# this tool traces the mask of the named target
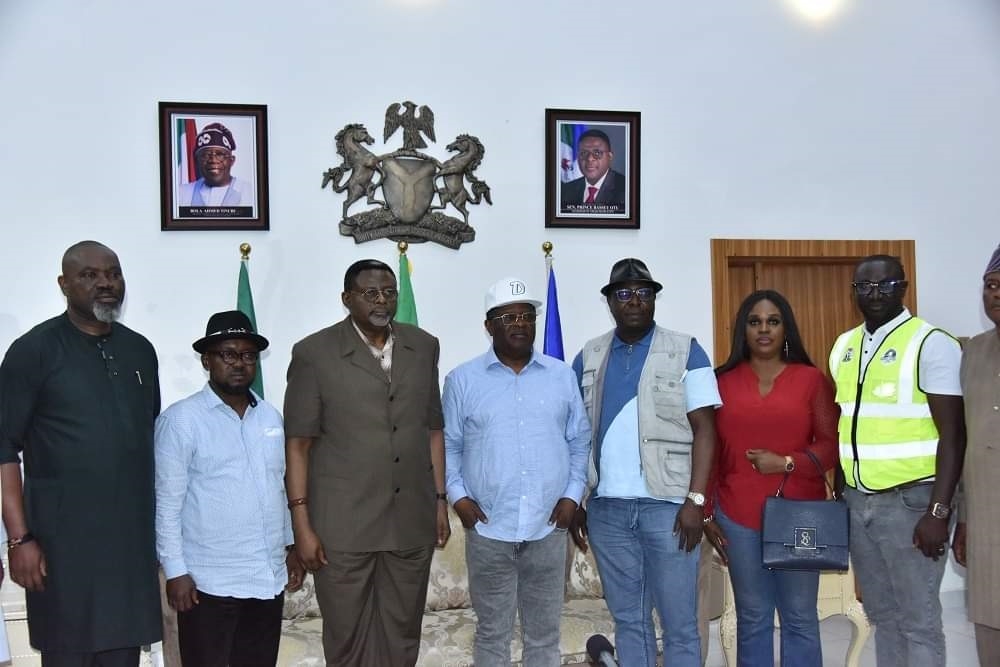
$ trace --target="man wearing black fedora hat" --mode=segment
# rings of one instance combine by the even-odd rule
[[[715,447],[714,408],[722,403],[708,356],[692,336],[657,326],[653,319],[656,295],[662,288],[641,260],[626,257],[613,265],[608,283],[602,289],[617,328],[587,342],[573,362],[593,429],[592,452],[588,481],[590,493],[585,509],[578,510],[572,533],[577,544],[585,549],[587,537],[593,548],[606,599],[615,622],[618,659],[624,666],[655,667],[657,651],[651,607],[656,606],[663,628],[664,664],[683,667],[701,667],[701,651],[697,621],[696,585],[706,489]]]
[[[155,435],[156,469],[156,531],[158,555],[165,574],[167,601],[177,612],[178,636],[182,663],[202,667],[273,667],[277,659],[284,591],[300,587],[304,571],[293,551],[290,517],[284,489],[284,433],[279,412],[251,391],[260,352],[268,347],[268,340],[255,332],[247,316],[238,310],[212,314],[203,337],[192,343],[210,377],[202,390],[172,405],[157,419]]]

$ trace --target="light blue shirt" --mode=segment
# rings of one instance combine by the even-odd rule
[[[650,498],[642,472],[639,448],[638,384],[652,341],[656,323],[642,339],[632,344],[625,343],[616,334],[612,339],[604,380],[599,431],[600,450],[598,496],[622,498]],[[718,407],[722,403],[714,373],[707,355],[696,339],[692,338],[685,372],[682,378],[685,390],[686,409],[688,413],[703,407]],[[578,379],[583,375],[582,352],[574,358],[573,367]],[[683,502],[683,498],[660,498],[674,502]]]
[[[492,348],[482,355],[455,368],[445,379],[442,401],[445,419],[446,481],[449,498],[453,502],[467,496],[478,503],[489,522],[476,524],[477,533],[487,538],[509,542],[536,541],[553,532],[548,519],[559,500],[565,497],[580,503],[585,489],[591,435],[590,426],[572,369],[562,361],[535,352],[519,374],[500,362]]]
[[[207,385],[199,392],[172,405],[157,418],[155,428],[156,497],[156,536],[158,557],[168,579],[189,573],[199,590],[212,595],[245,598],[270,599],[282,591],[287,581],[285,546],[293,542],[284,484],[284,435],[281,416],[274,407],[260,399],[246,409],[243,419]]]

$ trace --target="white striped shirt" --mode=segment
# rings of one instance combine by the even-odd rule
[[[242,420],[207,384],[203,390],[172,405],[157,418],[155,432],[156,476],[156,536],[158,557],[168,579],[189,573],[199,590],[212,595],[245,598],[270,599],[282,591],[287,581],[284,546],[293,543],[284,483],[284,436],[281,416],[274,407],[260,399],[247,409]]]

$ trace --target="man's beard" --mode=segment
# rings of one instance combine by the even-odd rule
[[[93,313],[96,319],[101,322],[110,324],[118,320],[121,314],[121,303],[116,304],[98,303],[93,304]]]

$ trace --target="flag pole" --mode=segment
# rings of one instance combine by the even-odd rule
[[[240,244],[239,249],[241,257],[237,291],[237,310],[244,313],[249,319],[254,331],[258,331],[248,269],[249,256],[252,250],[251,245],[245,242]],[[255,378],[252,385],[253,391],[262,398],[264,397],[263,388],[263,378],[262,363],[258,361]]]
[[[545,314],[545,323],[543,341],[543,353],[564,361],[564,353],[562,337],[561,320],[559,313],[557,290],[553,266],[553,260],[552,256],[553,244],[546,240],[541,246],[545,256],[547,290],[546,291]]]
[[[418,326],[418,321],[411,279],[411,266],[407,255],[408,245],[407,241],[397,241],[397,247],[399,254],[399,272],[397,276],[399,291],[395,321]]]

